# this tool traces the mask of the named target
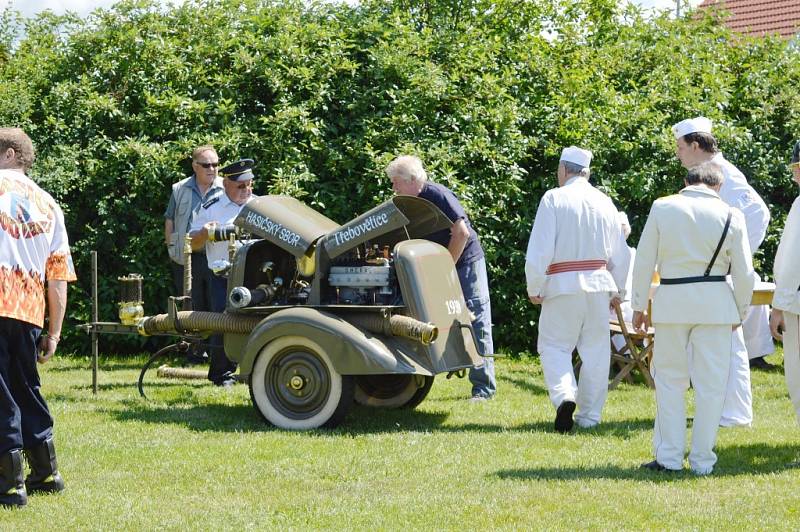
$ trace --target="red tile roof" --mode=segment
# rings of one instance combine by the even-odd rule
[[[800,33],[800,0],[704,0],[699,9],[720,9],[731,13],[725,20],[725,24],[734,31],[755,36],[770,34],[776,34],[788,38]]]

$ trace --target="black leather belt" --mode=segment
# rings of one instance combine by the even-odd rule
[[[725,282],[726,278],[724,275],[718,275],[714,276],[708,275],[710,276],[700,276],[676,278],[668,278],[670,279],[662,278],[660,280],[660,284],[665,285],[670,285],[685,284],[707,282]]]
[[[728,232],[733,212],[729,209],[721,237],[718,243],[710,262],[702,276],[697,276],[677,278],[660,278],[660,284],[665,285],[670,285],[685,284],[707,282],[725,282],[726,278],[724,275],[709,275]]]

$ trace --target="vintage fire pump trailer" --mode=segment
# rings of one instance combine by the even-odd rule
[[[454,264],[447,249],[422,237],[451,226],[450,220],[429,201],[411,196],[396,196],[341,226],[293,197],[271,195],[254,199],[244,206],[234,223],[238,231],[255,237],[237,250],[230,264],[215,266],[228,274],[228,302],[224,313],[177,311],[139,319],[138,328],[141,335],[168,332],[223,333],[226,356],[239,364],[240,377],[248,382],[254,406],[268,422],[285,429],[309,429],[340,424],[352,402],[379,407],[415,407],[426,397],[437,374],[457,372],[482,363]]]

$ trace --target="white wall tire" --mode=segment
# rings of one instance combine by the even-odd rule
[[[314,341],[302,336],[285,336],[273,340],[264,347],[256,358],[250,379],[250,392],[254,405],[264,419],[276,427],[292,430],[307,430],[322,427],[334,427],[344,419],[353,400],[353,376],[341,376],[335,369],[327,353]]]

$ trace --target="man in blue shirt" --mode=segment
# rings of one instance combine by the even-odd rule
[[[213,146],[204,145],[196,148],[192,154],[192,168],[195,174],[172,185],[172,191],[165,215],[165,241],[171,261],[174,289],[178,295],[183,294],[184,260],[184,239],[202,205],[221,194],[223,190],[222,179],[218,176],[219,158]],[[211,274],[208,268],[205,251],[201,250],[192,253],[192,310],[211,310]],[[203,354],[193,353],[186,358],[189,363],[199,363],[203,361]]]
[[[491,323],[491,309],[486,266],[484,253],[477,236],[462,206],[452,191],[442,185],[428,181],[427,176],[420,159],[413,156],[404,155],[397,158],[387,166],[386,173],[392,183],[392,187],[395,193],[420,197],[429,201],[441,210],[453,223],[453,227],[428,235],[426,238],[447,248],[453,258],[467,306],[475,316],[472,326],[478,339],[478,350],[481,355],[490,357],[494,354]],[[470,369],[469,377],[472,384],[472,400],[479,401],[489,399],[496,393],[496,383],[493,358],[484,358],[484,366]]]

